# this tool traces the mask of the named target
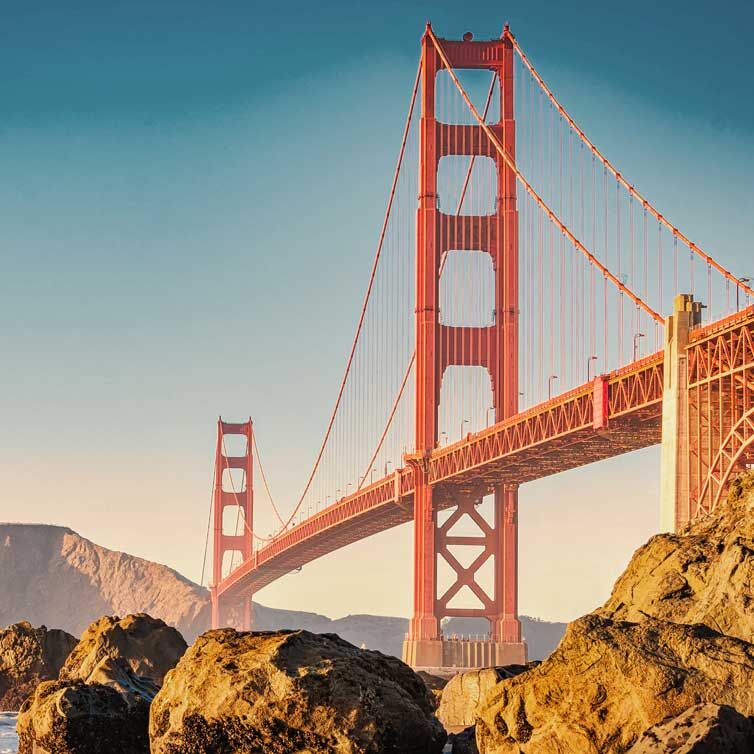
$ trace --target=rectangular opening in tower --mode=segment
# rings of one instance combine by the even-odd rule
[[[221,447],[224,455],[231,457],[246,456],[248,448],[248,443],[246,435],[233,433],[225,433],[222,438],[222,443]]]
[[[245,520],[244,512],[241,505],[226,505],[223,510],[222,521],[222,531],[223,535],[228,536],[240,535],[244,534]]]
[[[487,111],[485,119],[486,123],[497,123],[500,118],[500,88],[495,74],[491,71],[483,69],[454,69],[454,73],[481,116]],[[435,81],[435,103],[437,120],[442,123],[464,125],[476,125],[477,121],[461,95],[447,70],[443,69],[438,72]]]
[[[439,160],[437,181],[438,195],[438,207],[445,214],[471,216],[495,215],[498,178],[496,162],[491,158],[484,156],[448,155]]]
[[[245,472],[243,469],[233,468],[231,469],[227,468],[223,470],[222,479],[222,491],[240,494],[245,492]]]
[[[450,251],[445,260],[440,278],[439,288],[440,310],[440,323],[452,327],[489,327],[495,323],[495,277],[491,255],[481,251]]]

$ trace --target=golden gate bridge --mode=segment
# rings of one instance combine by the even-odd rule
[[[739,278],[680,231],[621,174],[574,121],[537,72],[508,27],[493,41],[439,39],[428,23],[366,293],[331,417],[304,488],[287,515],[273,500],[251,422],[218,422],[213,503],[212,625],[234,622],[247,629],[253,624],[252,595],[276,579],[327,553],[402,523],[414,522],[414,605],[403,658],[417,668],[468,667],[524,662],[527,654],[518,617],[518,495],[526,482],[655,444],[662,444],[662,526],[672,530],[716,508],[733,474],[748,465],[754,453],[754,312],[748,278]],[[485,617],[491,626],[487,638],[457,642],[442,637],[442,620],[449,617]],[[254,528],[254,479],[259,479],[278,522],[277,530],[265,535]],[[244,450],[229,454],[226,437],[240,435]]]

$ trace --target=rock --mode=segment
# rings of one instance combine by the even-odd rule
[[[144,612],[161,618],[179,629],[184,636],[193,638],[208,628],[210,617],[209,592],[166,566],[99,546],[68,528],[55,526],[0,523],[0,612],[0,626],[24,618],[36,625],[56,625],[78,637],[97,616],[109,614],[123,615]]]
[[[702,704],[693,706],[680,715],[654,726],[644,733],[636,744],[630,748],[627,754],[752,754],[754,750],[754,719],[742,715],[731,707],[712,704]]]
[[[76,644],[76,639],[63,631],[55,629],[48,630],[45,626],[34,628],[27,622],[20,622],[0,631],[0,711],[17,711],[25,700],[41,681],[55,679],[70,652]]]
[[[514,677],[539,664],[534,662],[530,666],[520,665],[472,670],[456,674],[444,687],[437,715],[449,733],[458,733],[475,724],[478,707],[484,700],[488,692],[496,686],[502,679]]]
[[[306,631],[243,633],[225,629],[208,632],[199,638],[170,673],[152,705],[150,716],[151,754],[208,754],[224,752],[243,752],[329,754],[439,754],[447,737],[441,725],[432,714],[432,700],[421,678],[397,659],[373,651],[361,650],[332,634],[316,635]]]
[[[94,674],[104,658],[124,659],[136,675],[150,678],[161,686],[166,673],[175,666],[188,647],[176,629],[166,625],[163,621],[141,613],[122,618],[105,616],[89,626],[68,658],[60,673],[60,680],[81,680],[85,682],[95,682]]]
[[[754,485],[754,472],[737,479],[732,485],[729,501],[720,505],[716,513],[690,525],[682,534],[663,534],[654,537],[636,552],[626,570],[616,583],[610,598],[599,613],[615,620],[641,621],[646,615],[670,621],[689,624],[702,623],[722,633],[750,641],[754,640],[754,495],[746,494]]]
[[[430,692],[434,703],[434,709],[437,710],[441,700],[442,692],[448,681],[444,678],[430,674],[425,671],[418,671],[417,673],[424,683],[427,688]]]
[[[186,646],[179,634],[163,622],[142,614],[120,618],[104,617],[90,626],[61,669],[59,681],[43,683],[23,706],[18,718],[19,754],[143,754],[149,754],[149,708],[168,669],[176,664]]]
[[[18,718],[19,754],[131,754],[149,754],[148,730],[149,700],[139,693],[121,693],[112,687],[98,683],[87,684],[79,680],[46,681],[38,686],[33,696],[24,703]],[[125,663],[119,669],[127,674],[132,672]]]
[[[745,715],[754,714],[754,644],[719,634],[705,626],[680,625],[646,617],[642,623],[621,622],[590,614],[570,624],[562,643],[549,659],[528,673],[499,682],[480,707],[476,726],[477,742],[481,754],[559,754],[576,751],[580,754],[623,754],[648,727],[680,714],[693,705],[707,701],[732,706]]]
[[[450,746],[450,754],[479,754],[476,742],[475,727],[472,726],[459,733],[450,735],[447,742]]]

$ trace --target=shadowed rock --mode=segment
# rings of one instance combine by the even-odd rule
[[[35,628],[29,622],[20,622],[0,631],[0,711],[17,711],[41,681],[56,679],[63,664],[76,643],[76,639],[64,631],[53,629],[49,630],[45,627]]]
[[[136,676],[124,660],[103,657],[92,674],[94,680],[88,684],[76,678],[42,683],[24,704],[18,718],[19,754],[133,754],[149,754],[148,729],[149,706],[158,688],[152,680]]]
[[[168,626],[163,621],[144,614],[136,614],[122,618],[106,616],[96,621],[89,626],[68,658],[60,673],[60,680],[81,680],[85,682],[94,682],[94,674],[104,658],[124,659],[136,675],[153,679],[158,685],[162,684],[165,674],[174,667],[187,648],[186,643],[176,629]]]
[[[262,751],[266,754],[289,754],[294,751],[314,754],[440,754],[447,735],[432,714],[433,703],[423,682],[410,668],[394,658],[372,651],[360,650],[334,635],[317,635],[304,631],[264,633],[241,633],[229,629],[208,632],[200,637],[166,678],[162,689],[154,700],[150,716],[150,737],[153,754],[203,754]]]
[[[731,707],[707,704],[692,707],[677,717],[664,721],[645,732],[627,754],[752,754],[754,750],[754,719],[742,715]]]
[[[449,735],[448,744],[450,747],[450,754],[478,754],[478,750],[476,742],[475,732],[475,728],[472,726],[458,733]]]

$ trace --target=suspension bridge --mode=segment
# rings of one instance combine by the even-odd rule
[[[732,476],[754,457],[754,309],[749,279],[738,277],[676,227],[624,177],[575,122],[538,73],[508,27],[494,40],[439,39],[428,23],[366,293],[334,407],[303,491],[285,513],[271,495],[251,422],[218,422],[213,503],[212,625],[253,625],[252,595],[280,577],[325,554],[400,524],[414,522],[414,605],[403,658],[416,668],[469,667],[524,662],[527,651],[518,618],[518,490],[527,482],[652,445],[662,446],[662,528],[675,530],[718,506]],[[442,635],[442,620],[449,617],[487,618],[490,633],[480,640],[452,641]],[[279,522],[276,531],[262,534],[254,528],[255,478]],[[230,454],[225,438],[241,438],[244,450]]]

